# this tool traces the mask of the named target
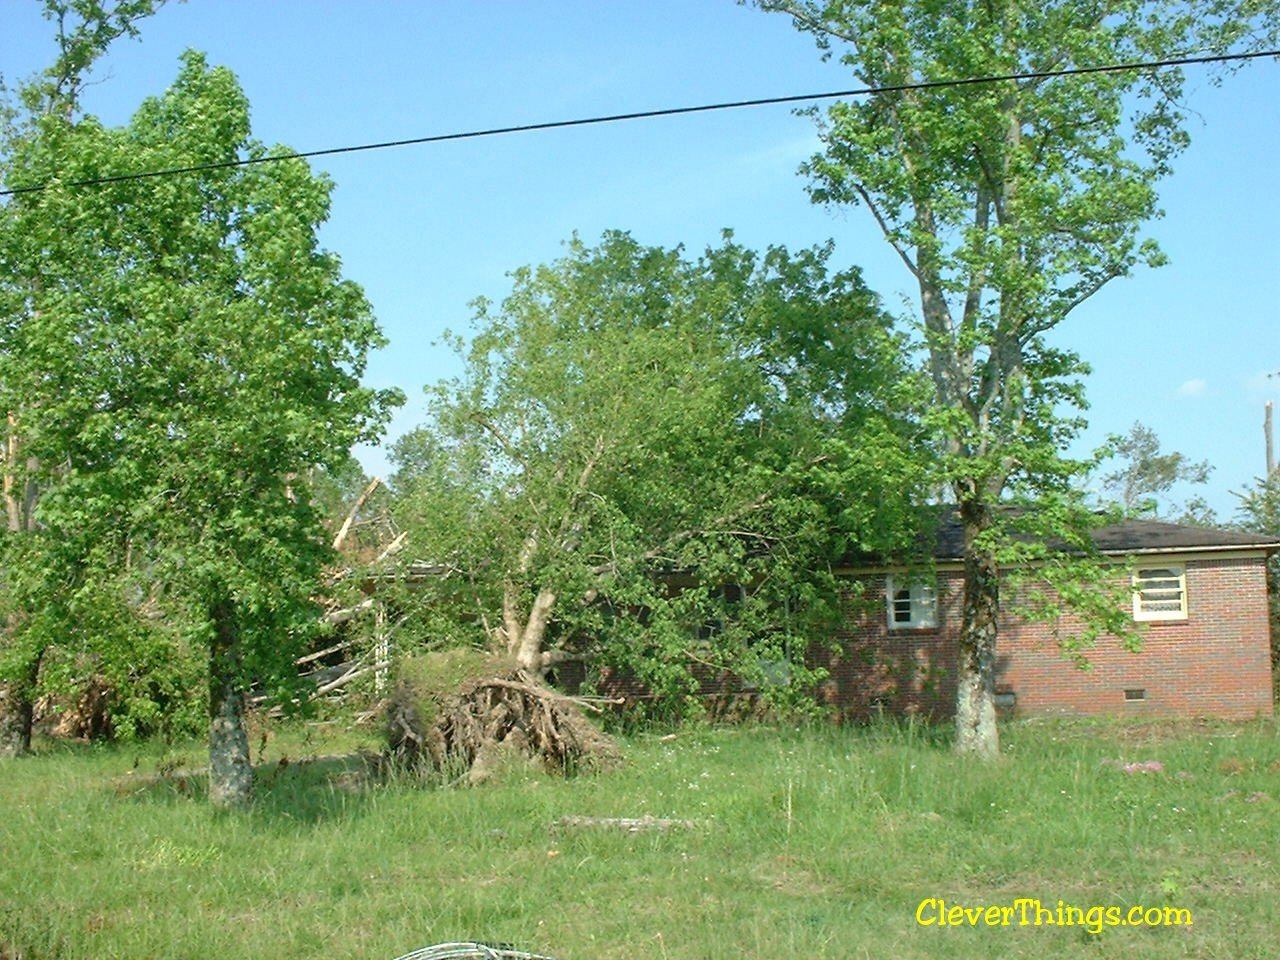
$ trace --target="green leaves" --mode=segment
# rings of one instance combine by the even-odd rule
[[[248,102],[231,72],[189,52],[171,89],[143,103],[128,126],[114,129],[64,113],[38,116],[12,145],[7,179],[51,183],[44,192],[17,195],[0,212],[0,290],[13,318],[0,345],[0,389],[31,477],[39,486],[38,562],[18,561],[30,586],[19,597],[27,609],[72,609],[59,600],[67,590],[133,598],[108,606],[124,624],[144,597],[185,630],[186,641],[212,643],[209,619],[217,609],[235,610],[234,685],[260,682],[277,687],[294,675],[292,659],[316,628],[315,593],[328,548],[318,512],[295,480],[315,465],[339,467],[353,443],[378,436],[400,394],[366,389],[359,382],[368,352],[384,342],[361,289],[341,277],[338,259],[318,246],[315,232],[328,213],[330,184],[301,160],[80,188],[66,186],[71,179],[143,169],[168,169],[262,154],[265,148],[249,138]],[[88,649],[106,661],[130,644],[106,627],[87,636]],[[138,5],[119,4],[119,23]]]
[[[1153,241],[1140,237],[1144,223],[1159,216],[1155,184],[1188,140],[1181,126],[1181,70],[1106,73],[885,92],[833,106],[818,122],[825,149],[804,167],[815,201],[867,205],[920,284],[922,316],[939,406],[966,411],[945,423],[943,435],[979,485],[998,492],[1016,472],[1025,484],[1036,477],[995,451],[1072,433],[1070,407],[1079,403],[1070,368],[1028,361],[1046,355],[1039,338],[1105,285],[1140,264],[1157,265],[1164,259]],[[1102,8],[1073,2],[969,4],[955,0],[929,0],[891,5],[770,0],[759,6],[791,14],[797,26],[813,34],[825,54],[836,50],[862,83],[874,87],[1123,63],[1264,40],[1277,30],[1274,2],[1132,2]]]
[[[511,642],[507,613],[523,632],[535,598],[549,592],[556,600],[543,648],[626,669],[658,691],[677,697],[691,692],[691,663],[757,676],[784,646],[797,655],[833,610],[834,585],[812,592],[835,548],[902,537],[908,512],[865,508],[869,500],[910,500],[914,482],[881,493],[872,477],[918,475],[920,459],[908,449],[910,410],[889,405],[908,392],[898,342],[876,300],[854,272],[832,275],[825,266],[830,249],[754,253],[726,239],[700,256],[640,245],[626,233],[607,233],[595,247],[573,238],[559,262],[514,272],[512,294],[498,307],[481,302],[462,380],[432,389],[434,421],[398,443],[395,484],[417,553],[451,568],[427,604],[472,625],[472,642],[485,642],[484,629]]]
[[[938,414],[931,420],[948,455],[957,498],[979,491],[997,499],[1008,484],[1053,490],[1077,472],[1077,466],[1054,457],[1083,424],[1079,359],[1047,347],[1043,338],[1085,300],[1138,265],[1159,265],[1164,259],[1154,241],[1141,235],[1146,222],[1160,216],[1155,185],[1188,140],[1182,125],[1182,71],[1176,68],[1108,72],[911,89],[901,85],[1118,64],[1263,44],[1275,36],[1280,19],[1274,0],[1150,0],[1100,6],[1075,2],[971,4],[960,0],[920,0],[897,4],[761,0],[759,7],[789,14],[798,28],[813,34],[825,56],[837,53],[863,84],[884,91],[834,106],[817,119],[824,147],[804,168],[815,202],[866,205],[919,284],[921,325]]]
[[[942,470],[966,523],[965,621],[959,631],[958,746],[995,754],[994,673],[1001,551],[1019,552],[989,520],[1009,492],[1034,502],[1054,539],[1062,539],[1081,516],[1079,504],[1058,511],[1089,465],[1062,455],[1084,424],[1083,364],[1078,355],[1049,346],[1047,338],[1080,304],[1139,265],[1158,266],[1164,259],[1154,241],[1141,235],[1147,222],[1160,216],[1155,185],[1189,141],[1183,129],[1181,69],[1124,70],[918,87],[922,84],[1112,66],[1273,41],[1280,28],[1280,6],[1273,0],[1126,0],[1120,3],[923,0],[883,3],[866,0],[756,0],[762,9],[787,13],[798,28],[813,35],[824,58],[837,54],[863,86],[881,91],[810,114],[817,122],[824,148],[803,167],[814,202],[865,205],[920,289],[919,324],[932,396],[924,422],[942,455]],[[1081,574],[1057,577],[1056,590],[1104,630],[1125,633],[1111,600],[1087,584],[1105,579],[1105,571],[1063,559],[1043,569]]]

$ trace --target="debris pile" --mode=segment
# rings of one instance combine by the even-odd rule
[[[387,711],[387,736],[390,759],[396,765],[419,769],[425,766],[475,785],[489,779],[512,758],[532,758],[548,771],[561,774],[616,765],[622,759],[615,741],[594,726],[584,714],[587,702],[560,693],[518,669],[510,659],[473,650],[459,649],[410,658],[404,662]]]

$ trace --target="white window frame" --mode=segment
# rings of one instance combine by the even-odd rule
[[[1188,602],[1185,565],[1180,563],[1151,563],[1139,565],[1133,574],[1133,614],[1135,621],[1144,622],[1187,620],[1188,616]]]
[[[886,600],[888,625],[890,630],[902,630],[936,628],[938,624],[937,588],[934,582],[889,575],[886,581]],[[898,620],[899,604],[908,603],[908,620]],[[906,599],[899,597],[898,593],[907,593]]]

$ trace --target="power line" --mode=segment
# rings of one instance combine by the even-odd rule
[[[170,176],[295,159],[303,159],[496,136],[753,107],[788,104],[879,94],[989,84],[1007,81],[1039,80],[1070,76],[1155,69],[1167,67],[1249,60],[1268,57],[1280,57],[1278,49],[1258,52],[1175,58],[1153,61],[932,81],[816,93],[724,102],[509,126],[234,160],[71,181],[65,185],[78,187]],[[44,184],[0,190],[0,196],[9,196],[46,190],[51,185]]]

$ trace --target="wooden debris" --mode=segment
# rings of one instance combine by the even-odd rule
[[[360,613],[371,608],[376,604],[374,598],[369,597],[350,607],[331,610],[322,616],[322,623],[333,625],[348,622]]]
[[[705,826],[705,822],[691,819],[681,819],[659,818],[648,815],[636,818],[601,817],[566,815],[551,823],[552,831],[567,828],[587,828],[616,829],[631,833],[646,831],[664,831],[672,829],[692,829]]]
[[[402,549],[407,539],[408,531],[400,533],[373,561],[373,566],[375,566],[397,553]]]
[[[616,743],[586,720],[581,707],[590,705],[556,692],[523,673],[504,657],[455,650],[422,657],[417,665],[401,663],[401,678],[386,713],[388,744],[392,761],[412,766],[428,765],[439,771],[463,771],[462,778],[473,784],[483,782],[502,766],[504,755],[536,758],[548,771],[568,774],[580,769],[614,766],[622,759]]]
[[[371,495],[381,483],[381,478],[375,476],[360,495],[352,506],[332,543],[332,548],[336,551],[341,548],[359,511],[363,508]]]

